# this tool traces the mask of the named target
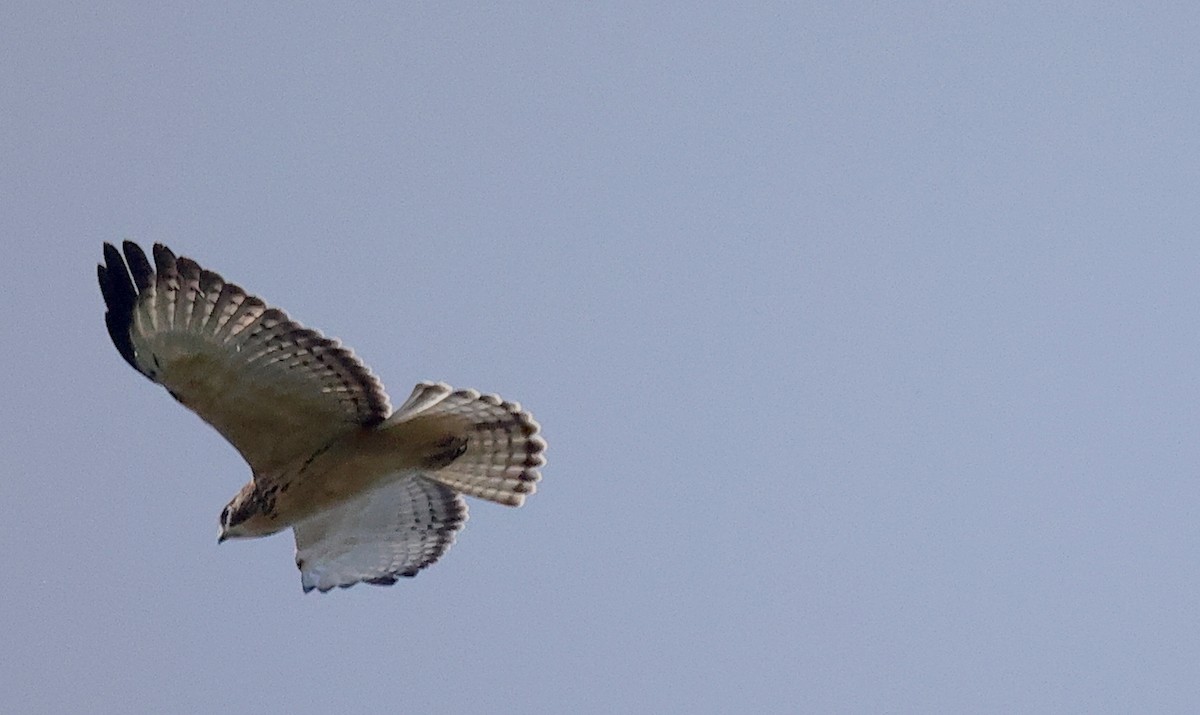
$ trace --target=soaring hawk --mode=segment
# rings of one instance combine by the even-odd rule
[[[347,347],[290,320],[286,314],[158,243],[153,248],[153,266],[138,245],[125,241],[121,252],[106,242],[98,276],[106,307],[108,332],[121,356],[144,376],[161,385],[225,437],[248,462],[253,476],[221,512],[219,540],[268,535],[292,527],[303,589],[324,591],[361,582],[387,586],[434,563],[451,545],[468,516],[463,494],[517,507],[535,490],[545,447],[535,420],[517,404],[471,390],[455,390],[442,383],[421,382],[394,413],[381,384]]]

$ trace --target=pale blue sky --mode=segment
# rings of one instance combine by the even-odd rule
[[[15,2],[0,8],[0,164],[4,366],[0,532],[6,589],[0,615],[0,712],[330,712],[340,708],[421,712],[735,712],[1194,711],[1200,707],[1200,446],[1198,359],[1200,128],[1200,10],[1191,4],[1099,9],[1093,3],[733,5],[344,5],[297,9],[293,4],[109,5]],[[519,511],[472,502],[471,523],[442,563],[393,587],[303,595],[289,536],[216,546],[217,514],[249,474],[232,447],[122,362],[106,336],[94,270],[103,240],[162,241],[355,348],[400,401],[418,379],[439,379],[521,400],[543,424],[550,449],[541,492]]]

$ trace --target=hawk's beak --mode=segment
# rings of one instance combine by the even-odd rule
[[[228,538],[226,534],[223,531],[219,533],[218,538],[218,542],[216,543],[220,544],[224,542]]]

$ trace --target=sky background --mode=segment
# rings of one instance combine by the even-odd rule
[[[1186,3],[1100,8],[1093,3],[523,4],[188,5],[9,2],[0,7],[0,194],[2,391],[0,712],[416,712],[1193,712],[1200,708],[1200,381],[1197,377],[1200,252],[1200,7]],[[167,244],[354,348],[400,401],[424,378],[519,399],[543,424],[549,460],[539,494],[518,511],[476,502],[458,543],[437,566],[394,586],[303,595],[289,535],[216,546],[217,515],[249,474],[230,445],[123,362],[108,340],[95,274],[103,240]]]

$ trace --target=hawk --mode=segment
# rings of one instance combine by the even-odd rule
[[[159,243],[152,246],[153,266],[139,246],[126,240],[121,251],[105,242],[98,274],[108,331],[120,355],[141,374],[166,388],[174,398],[211,425],[234,446],[250,466],[253,475],[221,512],[219,539],[266,536],[292,527],[303,590],[325,591],[362,582],[388,586],[434,563],[451,545],[468,516],[463,494],[515,507],[536,490],[545,447],[536,421],[516,403],[441,383],[419,382],[407,400],[393,413],[380,381],[341,343],[291,321],[285,313]]]

